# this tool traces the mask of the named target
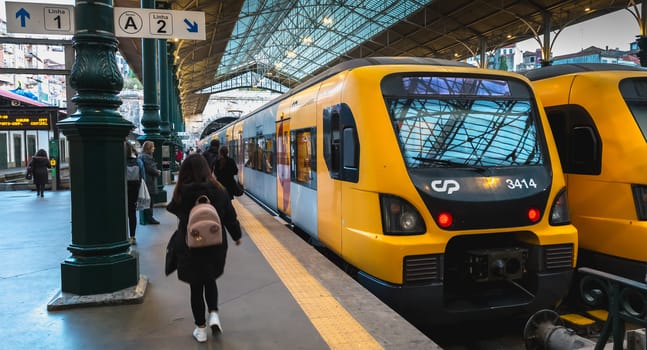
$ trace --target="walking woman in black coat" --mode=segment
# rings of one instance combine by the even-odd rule
[[[48,171],[51,167],[51,165],[47,155],[47,153],[44,149],[40,149],[32,158],[28,166],[29,170],[32,174],[33,178],[33,182],[36,186],[37,196],[44,197],[44,190],[45,186],[48,182]]]
[[[235,210],[225,189],[214,177],[205,158],[201,154],[195,153],[189,155],[182,163],[171,201],[167,206],[167,210],[177,216],[179,220],[177,231],[173,235],[173,244],[177,257],[177,267],[178,279],[190,285],[191,298],[191,307],[196,327],[193,332],[194,338],[199,342],[205,342],[207,338],[204,300],[206,299],[209,314],[208,323],[214,333],[222,330],[218,313],[218,293],[216,280],[224,271],[227,249],[227,240],[224,234],[222,244],[200,248],[188,248],[186,242],[187,226],[189,214],[199,196],[206,194],[220,216],[221,222],[237,245],[240,245],[242,233]]]
[[[224,146],[220,148],[220,158],[216,162],[214,167],[214,171],[217,177],[217,179],[227,190],[230,199],[234,198],[236,183],[235,175],[237,175],[238,171],[237,165],[233,159],[228,156],[228,148]]]

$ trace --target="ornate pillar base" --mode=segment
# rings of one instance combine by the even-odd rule
[[[139,277],[138,265],[137,258],[130,252],[108,256],[94,257],[68,257],[61,265],[62,292],[80,295],[88,295],[115,292],[136,285]]]

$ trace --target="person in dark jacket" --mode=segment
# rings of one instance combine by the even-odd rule
[[[143,171],[142,163],[139,161],[137,152],[131,143],[126,140],[126,158],[127,174],[126,178],[127,182],[127,210],[129,225],[129,241],[131,245],[136,245],[136,237],[135,239],[137,225],[136,210],[139,192]],[[136,172],[135,172],[131,169],[136,169]]]
[[[210,145],[208,149],[204,152],[201,154],[204,156],[208,163],[210,168],[213,171],[215,165],[219,158],[220,158],[219,153],[220,142],[216,139],[212,139],[210,142]]]
[[[229,195],[230,199],[233,199],[235,191],[236,183],[235,175],[239,174],[237,166],[235,162],[232,158],[228,157],[228,148],[224,146],[220,148],[220,157],[217,162],[214,169],[218,181],[226,188]]]
[[[174,249],[177,256],[177,269],[178,279],[190,285],[191,301],[191,307],[196,327],[193,332],[194,337],[199,343],[207,340],[205,309],[205,298],[207,304],[209,316],[208,323],[214,333],[222,330],[218,312],[218,293],[216,280],[224,271],[227,249],[227,239],[223,233],[223,244],[199,248],[188,248],[186,241],[187,227],[189,214],[198,196],[206,194],[220,216],[221,222],[237,246],[241,243],[242,234],[235,210],[224,188],[214,177],[210,170],[206,159],[200,154],[195,153],[188,156],[182,163],[171,201],[167,206],[167,210],[177,216],[179,220],[178,227],[172,237]]]
[[[154,198],[157,193],[157,185],[156,178],[161,175],[161,171],[157,169],[157,164],[153,156],[155,145],[153,141],[145,141],[142,147],[142,151],[140,155],[140,158],[144,165],[145,181],[151,198]],[[144,210],[144,217],[145,219],[144,224],[159,224],[160,222],[153,217],[153,200],[151,200],[150,208]]]
[[[33,182],[36,186],[37,196],[44,197],[44,190],[45,186],[48,182],[48,170],[51,166],[47,153],[44,149],[40,149],[31,159],[28,166],[29,170],[32,174],[33,178]]]

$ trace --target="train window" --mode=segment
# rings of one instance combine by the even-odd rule
[[[264,140],[262,147],[263,151],[263,155],[262,157],[264,165],[263,168],[266,173],[275,174],[274,159],[274,151],[275,135],[273,134],[271,135],[266,135],[263,140]]]
[[[647,79],[626,79],[621,81],[619,86],[621,93],[642,133],[645,140],[647,140]]]
[[[569,139],[569,168],[572,173],[589,173],[592,164],[595,164],[597,157],[595,135],[590,126],[575,126],[572,130]]]
[[[601,173],[601,139],[591,117],[583,107],[576,105],[565,105],[546,108],[546,112],[555,141],[559,153],[563,171],[567,173],[597,175]]]
[[[265,142],[265,141],[264,137],[260,136],[258,137],[257,138],[257,143],[255,146],[255,153],[254,158],[256,159],[255,168],[256,169],[260,171],[265,171],[264,168],[264,158],[263,153]]]
[[[323,143],[324,159],[328,167],[331,178],[354,182],[357,182],[359,178],[359,170],[360,146],[356,131],[357,129],[353,115],[347,104],[340,104],[331,107],[325,108],[323,118]],[[355,166],[348,167],[342,162],[346,162],[345,157],[350,155],[354,156],[347,159]],[[350,130],[348,135],[345,134],[346,130]]]
[[[244,150],[244,163],[245,167],[256,168],[257,163],[256,156],[256,138],[249,138],[244,140],[244,145],[245,149]]]
[[[331,178],[338,179],[340,174],[339,170],[340,148],[339,123],[339,112],[337,106],[324,109],[323,124],[324,158],[329,170]]]
[[[417,77],[401,81],[396,77],[391,79],[386,78],[382,85],[385,100],[406,165],[411,168],[446,167],[503,167],[519,165],[542,165],[545,161],[545,153],[539,129],[539,122],[527,88],[517,81],[454,77]]]
[[[232,140],[231,139],[228,143],[229,151],[229,156],[237,162],[235,163],[239,163],[239,159],[240,159],[238,152],[238,148],[236,142]]]
[[[401,74],[393,74],[384,78],[381,84],[382,93],[387,96],[396,96],[425,97],[437,96],[467,97],[471,98],[478,97],[509,97],[527,99],[531,96],[528,86],[523,82],[516,80],[485,78],[470,76],[436,75],[399,73]]]
[[[314,152],[316,148],[314,146],[314,132],[310,129],[295,131],[295,140],[296,154],[294,155],[296,168],[296,181],[311,187],[315,185],[314,178],[315,170],[314,172],[315,161]]]
[[[350,128],[345,128],[343,132],[343,142],[344,146],[343,161],[343,165],[345,169],[357,169],[358,166],[357,161],[357,152],[356,148],[357,140],[356,134],[354,129]]]

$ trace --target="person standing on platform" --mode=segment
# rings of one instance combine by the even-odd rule
[[[130,142],[126,141],[126,170],[127,192],[127,210],[129,226],[129,241],[131,245],[136,245],[136,227],[137,225],[136,210],[139,191],[144,172],[142,161],[138,159],[138,153]]]
[[[48,182],[48,170],[51,166],[47,153],[44,149],[39,149],[29,162],[28,166],[29,170],[32,174],[33,178],[33,182],[36,186],[37,196],[44,197],[44,190],[45,186]]]
[[[175,160],[176,160],[178,166],[180,165],[184,157],[184,154],[181,148],[182,147],[178,147],[176,154]]]
[[[219,155],[219,150],[220,144],[218,140],[213,138],[210,142],[210,146],[209,147],[203,154],[203,155],[206,159],[211,170],[213,171],[216,163],[220,156]]]
[[[237,166],[235,162],[232,158],[228,157],[228,148],[224,146],[220,148],[220,157],[216,163],[215,168],[215,173],[218,181],[226,188],[229,195],[230,199],[233,199],[235,190],[236,182],[235,175],[239,174]]]
[[[153,141],[145,141],[142,147],[142,151],[140,155],[140,158],[144,165],[145,181],[151,198],[154,198],[154,195],[157,194],[157,187],[156,178],[161,175],[161,171],[158,170],[156,162],[153,156],[155,145]],[[153,200],[151,200],[150,209],[144,209],[144,220],[143,224],[159,224],[160,222],[153,217]]]
[[[180,168],[178,179],[170,202],[167,206],[167,210],[178,217],[179,221],[177,229],[171,238],[177,259],[177,269],[178,279],[190,285],[190,303],[196,327],[193,332],[194,338],[199,342],[205,342],[207,338],[206,326],[211,327],[213,333],[222,332],[220,320],[218,313],[218,292],[216,280],[224,271],[227,249],[227,239],[223,232],[222,244],[200,248],[188,248],[186,241],[187,227],[189,214],[199,196],[206,195],[217,211],[224,226],[236,245],[240,245],[242,233],[237,215],[224,187],[217,181],[210,170],[206,160],[201,154],[190,154],[183,162]],[[205,315],[205,298],[209,316],[207,321]]]

